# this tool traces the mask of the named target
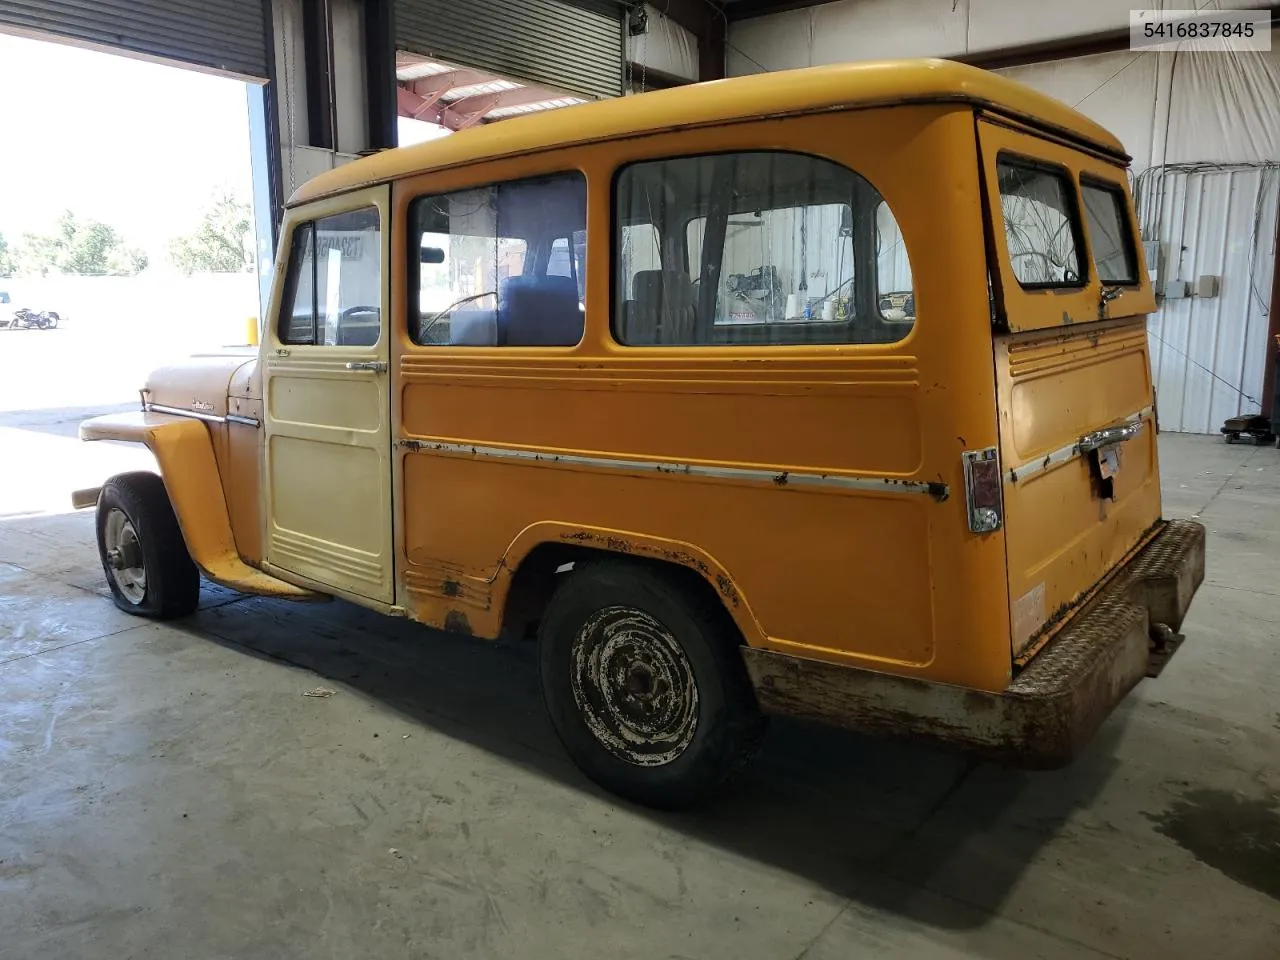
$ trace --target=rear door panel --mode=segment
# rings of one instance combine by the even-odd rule
[[[1161,508],[1151,380],[1145,314],[1155,307],[1137,242],[1137,282],[1110,288],[1106,301],[1091,253],[1092,242],[1081,212],[1080,176],[1128,191],[1124,170],[1119,165],[1015,129],[981,120],[978,124],[992,238],[994,296],[1004,329],[995,333],[994,344],[1013,654],[1016,660],[1030,655],[1067,609],[1114,568],[1158,520]],[[1078,231],[1080,276],[1061,289],[1029,289],[1020,282],[1010,251],[1021,239],[1007,236],[997,166],[1001,157],[1063,173],[1070,184]],[[1141,423],[1137,434],[1096,454],[1081,450],[1080,439],[1104,428]],[[1130,232],[1137,238],[1131,201],[1127,202]]]

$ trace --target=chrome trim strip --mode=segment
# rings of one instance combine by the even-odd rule
[[[1007,470],[1004,476],[1006,482],[1015,483],[1028,479],[1059,464],[1067,462],[1081,455],[1079,439],[1046,455]],[[1146,420],[1153,412],[1153,406],[1148,406],[1126,417],[1120,422],[1125,425]]]
[[[768,482],[780,487],[795,485],[902,494],[927,495],[941,501],[949,497],[949,489],[945,483],[908,480],[884,477],[855,477],[822,473],[708,466],[685,463],[649,461],[550,453],[534,450],[407,439],[397,444],[410,450],[565,464],[637,472],[655,472],[709,478]]]
[[[146,403],[146,412],[156,412],[174,415],[190,417],[208,422],[221,423],[227,422],[224,417],[181,408],[176,408],[154,403]]]
[[[260,427],[260,422],[256,419],[228,413],[226,417],[185,409],[147,402],[144,406],[144,412],[155,412],[188,417],[212,423],[236,423],[251,426],[255,428]]]

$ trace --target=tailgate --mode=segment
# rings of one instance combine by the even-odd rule
[[[1145,316],[1155,304],[1142,259],[1124,168],[1113,161],[1011,126],[978,120],[988,211],[993,293],[998,321],[993,335],[1013,656],[1023,660],[1080,597],[1110,573],[1158,521],[1161,510],[1153,401]]]
[[[1047,334],[998,336],[995,344],[1012,643],[1015,656],[1023,653],[1079,597],[1117,565],[1159,518],[1161,507],[1145,318],[1137,318],[1095,329],[1080,328]],[[1097,433],[1098,439],[1128,436],[1090,451],[1080,440]]]

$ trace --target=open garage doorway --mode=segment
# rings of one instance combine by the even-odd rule
[[[15,94],[0,98],[0,129],[5,148],[0,167],[0,447],[6,467],[0,479],[0,515],[69,507],[68,492],[80,484],[79,470],[100,481],[106,448],[78,443],[76,429],[82,417],[136,405],[148,371],[173,360],[254,340],[259,304],[251,158],[250,105],[262,88],[243,80],[31,37],[0,34],[0,88]],[[114,453],[149,456],[143,448],[116,448]]]

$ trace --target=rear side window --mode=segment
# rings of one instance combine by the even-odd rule
[[[1072,183],[1065,172],[1019,160],[1000,158],[997,163],[998,183],[1007,245],[1013,271],[1021,286],[1026,289],[1069,288],[1083,286],[1084,278],[1080,256],[1082,246],[1080,223]]]
[[[379,341],[381,325],[381,251],[379,217],[376,208],[367,208],[303,223],[294,229],[285,301],[278,331],[282,344],[333,346],[372,346]]]
[[[1084,181],[1081,187],[1086,219],[1095,265],[1102,284],[1131,285],[1138,281],[1134,244],[1129,225],[1127,204],[1124,193],[1116,187]]]
[[[853,170],[821,158],[787,152],[755,151],[657,160],[629,165],[617,175],[614,190],[614,334],[619,343],[643,346],[682,346],[890,343],[903,339],[914,326],[915,304],[905,246],[891,211],[875,188]]]
[[[584,328],[586,237],[586,182],[580,173],[570,173],[496,184],[462,191],[416,198],[410,206],[410,248],[417,254],[411,258],[410,335],[419,345],[492,346],[575,346],[581,339]]]

